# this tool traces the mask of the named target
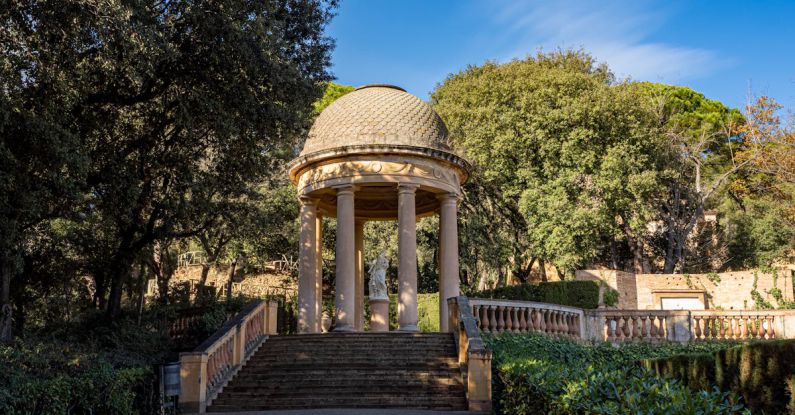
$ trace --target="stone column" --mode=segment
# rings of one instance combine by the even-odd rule
[[[336,267],[336,296],[335,300],[336,314],[336,324],[335,331],[350,331],[354,330],[355,314],[355,225],[354,198],[354,189],[352,185],[337,186],[337,222],[336,255],[335,259]]]
[[[406,183],[398,184],[398,219],[399,245],[398,292],[399,296],[398,303],[398,323],[400,331],[417,331],[418,312],[417,307],[417,264],[416,241],[416,217],[415,194],[419,185]]]
[[[315,281],[316,295],[316,302],[315,313],[316,323],[314,333],[322,333],[321,324],[323,310],[322,283],[323,257],[322,259],[323,242],[322,244],[323,229],[322,225],[323,221],[322,212],[318,209],[316,224],[316,236],[315,240],[316,250],[316,260],[317,260]]]
[[[457,210],[458,194],[449,193],[439,196],[440,205],[439,218],[440,264],[439,300],[440,312],[440,332],[450,332],[448,320],[448,309],[447,298],[456,297],[460,294],[459,275],[458,240],[457,231]]]
[[[354,329],[357,331],[364,331],[364,250],[363,252],[364,244],[364,221],[358,220],[355,224],[355,250],[356,254],[355,275],[355,297],[354,316],[355,314]]]
[[[316,259],[316,225],[317,199],[306,196],[300,196],[300,202],[301,206],[300,217],[301,224],[300,233],[299,262],[298,301],[298,333],[310,333],[315,331],[316,323],[316,290],[315,285],[317,260]]]

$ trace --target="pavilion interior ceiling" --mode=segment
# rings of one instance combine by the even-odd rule
[[[393,183],[358,185],[355,195],[355,216],[360,219],[373,220],[397,220],[398,198],[397,185]],[[433,215],[439,209],[439,203],[436,193],[422,187],[417,189],[415,198],[416,206],[416,212],[418,217]],[[318,206],[326,216],[336,217],[336,191],[332,188],[325,188],[312,193],[311,195],[319,198]]]

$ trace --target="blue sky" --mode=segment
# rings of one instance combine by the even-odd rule
[[[734,107],[744,106],[750,88],[754,95],[770,95],[789,108],[795,107],[795,1],[609,1],[401,0],[342,0],[336,16],[327,31],[338,42],[331,62],[337,82],[345,84],[389,83],[398,85],[425,100],[436,84],[470,64],[480,64],[487,60],[506,61],[535,53],[539,49],[582,48],[608,64],[618,77],[688,86]]]

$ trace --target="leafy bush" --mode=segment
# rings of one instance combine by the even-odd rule
[[[471,296],[477,298],[488,298],[542,302],[577,307],[587,309],[596,309],[599,304],[599,286],[597,282],[591,281],[557,281],[555,282],[548,282],[512,285],[473,293]]]
[[[498,413],[515,414],[675,414],[734,414],[747,413],[735,395],[714,388],[704,391],[695,392],[678,381],[660,378],[650,371],[639,367],[634,363],[642,358],[671,356],[676,354],[712,352],[730,347],[730,344],[704,343],[685,345],[674,344],[654,345],[635,343],[615,347],[607,343],[579,344],[573,341],[536,334],[503,334],[485,337],[487,344],[494,352],[495,385],[494,390],[495,407]]]
[[[13,344],[0,345],[0,362],[3,366],[0,376],[0,414],[64,414],[69,413],[122,414],[151,413],[157,404],[155,378],[150,362],[139,361],[135,352],[121,354],[117,356],[107,352],[99,353],[87,350],[96,350],[97,344],[92,345],[62,342],[49,339],[45,342],[39,340],[17,340]],[[134,366],[124,365],[134,363],[138,364]]]
[[[792,388],[795,381],[795,341],[789,340],[767,342],[757,342],[739,346],[709,354],[688,354],[659,359],[649,359],[642,362],[643,366],[667,378],[675,378],[696,389],[713,384],[725,390],[730,390],[742,396],[749,408],[771,414],[786,413],[795,413],[795,394]]]

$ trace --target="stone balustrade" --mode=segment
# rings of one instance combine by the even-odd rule
[[[764,340],[782,337],[786,332],[791,338],[795,335],[792,331],[795,327],[785,327],[788,322],[792,326],[791,318],[791,312],[782,310],[763,310],[750,312],[746,310],[731,311],[716,310],[700,311],[692,311],[693,340]]]
[[[780,338],[795,338],[795,310],[625,310],[609,309],[585,310],[578,308],[544,303],[524,301],[469,298],[468,302],[477,326],[484,334],[537,332],[576,339],[608,341],[614,343],[620,343],[633,341],[654,343],[669,341],[678,342],[724,340],[766,340]]]
[[[491,371],[492,352],[486,348],[480,335],[478,324],[479,319],[473,315],[469,299],[464,296],[447,298],[448,325],[455,337],[458,354],[458,359],[465,385],[469,412],[491,413],[492,384]]]
[[[255,301],[246,306],[237,316],[227,322],[209,338],[190,352],[180,353],[180,405],[185,411],[202,413],[220,391],[269,335],[277,334],[277,303],[273,301]]]
[[[579,338],[584,329],[582,325],[584,313],[582,309],[571,307],[541,303],[521,301],[471,298],[469,301],[472,308],[472,313],[476,317],[480,330],[485,333],[519,332],[539,332],[566,337]]]

